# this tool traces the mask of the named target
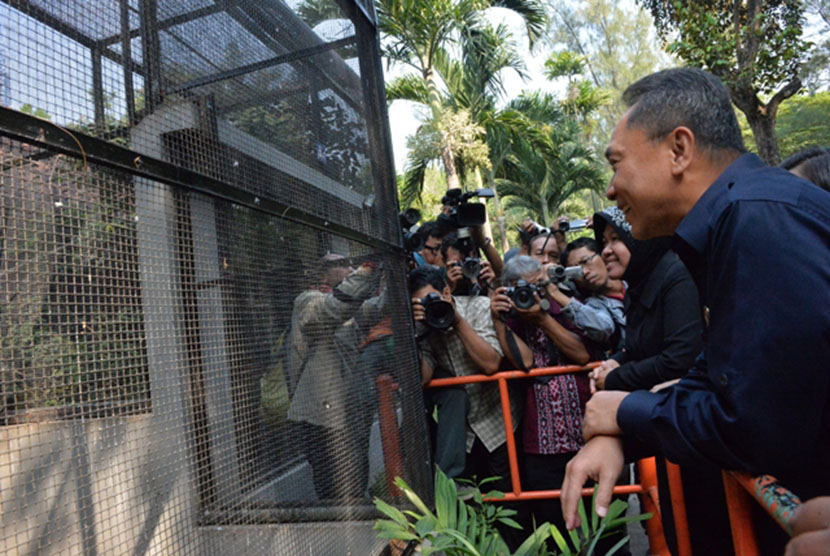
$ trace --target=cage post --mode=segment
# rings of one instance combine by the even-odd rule
[[[142,50],[143,58],[145,98],[145,104],[148,111],[152,112],[161,101],[162,88],[161,57],[157,13],[157,0],[140,0],[140,10]]]
[[[119,0],[120,14],[120,25],[121,29],[120,38],[123,64],[122,62],[124,85],[125,99],[127,115],[128,125],[131,126],[135,124],[136,120],[135,109],[135,96],[133,78],[133,68],[131,48],[131,36],[129,22],[129,11],[128,0]]]

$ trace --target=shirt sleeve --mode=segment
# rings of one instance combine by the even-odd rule
[[[574,298],[561,310],[565,317],[583,331],[586,337],[598,343],[607,343],[615,331],[616,325],[614,319],[608,309],[601,301],[594,297],[590,297],[583,303]]]
[[[728,469],[740,469],[755,473],[788,473],[791,478],[818,468],[818,463],[827,452],[828,438],[827,408],[830,401],[830,373],[826,370],[830,355],[830,273],[827,260],[828,217],[803,211],[794,213],[790,205],[757,201],[731,205],[708,240],[706,296],[710,316],[705,371],[697,367],[675,386],[657,393],[635,392],[624,398],[616,418],[623,431],[660,450],[673,462],[686,463],[703,460]]]
[[[504,355],[496,333],[492,318],[492,314],[490,310],[490,299],[484,296],[476,296],[469,300],[465,317],[478,336],[486,342],[496,350],[500,357]]]
[[[693,280],[678,261],[676,269],[683,272],[673,272],[667,276],[668,280],[661,293],[662,299],[662,345],[659,354],[636,361],[620,361],[621,366],[610,373],[606,378],[605,388],[609,390],[620,390],[631,391],[649,388],[666,381],[682,377],[689,369],[702,348],[702,323],[698,292]]]

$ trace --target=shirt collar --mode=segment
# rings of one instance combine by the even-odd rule
[[[715,218],[719,216],[722,210],[728,202],[727,193],[730,187],[744,174],[766,165],[756,154],[747,153],[734,160],[705,192],[680,223],[675,232],[675,237],[681,240],[701,255],[704,251],[708,237],[709,228]]]

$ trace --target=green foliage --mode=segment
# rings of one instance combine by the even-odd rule
[[[39,118],[47,120],[51,120],[51,117],[48,112],[41,108],[34,108],[30,103],[25,103],[20,107],[20,111],[26,114],[33,115]]]
[[[524,94],[509,104],[509,108],[524,117],[529,125],[521,134],[513,137],[511,150],[505,157],[497,179],[499,191],[505,200],[505,206],[510,212],[523,214],[543,223],[550,223],[555,215],[560,212],[562,203],[575,193],[585,190],[601,191],[605,183],[605,168],[595,155],[594,150],[586,145],[579,123],[562,109],[561,105],[551,95],[536,94]]]
[[[751,13],[747,2],[720,1],[716,2],[682,2],[675,0],[668,5],[668,17],[656,20],[658,29],[665,33],[670,30],[678,32],[678,38],[668,45],[668,50],[690,64],[707,69],[734,87],[740,82],[748,82],[760,95],[771,95],[783,84],[794,78],[798,73],[801,61],[811,45],[802,39],[802,25],[803,7],[800,1],[767,0],[759,3],[763,5],[758,13]],[[754,55],[751,65],[738,58],[750,54]],[[747,46],[757,41],[754,52],[747,52]],[[643,2],[649,6],[659,3],[653,0]]]
[[[798,74],[812,44],[802,38],[804,18],[804,3],[800,0],[759,0],[755,1],[709,0],[688,1],[672,0],[639,0],[653,15],[657,28],[663,37],[676,36],[667,49],[691,65],[703,68],[720,77],[729,89],[734,103],[745,115],[753,131],[759,154],[770,164],[777,164],[781,158],[774,125],[779,104],[799,91],[802,84]]]
[[[395,482],[415,509],[402,511],[379,499],[375,499],[375,507],[389,519],[377,519],[374,528],[379,538],[419,542],[424,556],[443,551],[446,556],[508,556],[510,552],[496,528],[496,524],[519,529],[520,525],[512,519],[516,512],[498,505],[484,502],[484,498],[501,498],[504,494],[497,491],[482,492],[481,487],[497,478],[485,479],[460,495],[454,481],[447,477],[438,469],[435,478],[435,512],[431,510],[403,479],[398,477]],[[594,556],[598,540],[613,534],[628,523],[649,519],[651,514],[625,517],[627,503],[616,499],[609,507],[607,515],[600,519],[594,510],[595,502],[591,503],[592,512],[589,519],[584,504],[580,499],[579,506],[581,528],[568,532],[567,539],[555,525],[545,523],[537,527],[511,556]],[[611,556],[627,543],[629,536],[625,536],[605,554]],[[556,546],[557,552],[551,552],[548,544]]]
[[[811,146],[830,146],[830,92],[823,92],[812,95],[801,95],[792,97],[788,102],[781,105],[776,122],[776,131],[779,137],[782,159]],[[747,148],[751,151],[755,151],[756,147],[753,136],[745,117],[739,114],[739,119]]]
[[[587,80],[605,98],[603,103],[596,105],[587,129],[591,136],[591,141],[598,150],[604,150],[613,128],[626,109],[620,99],[622,91],[637,79],[654,71],[673,64],[669,57],[661,51],[651,19],[644,11],[627,3],[610,0],[587,0],[577,3],[566,0],[550,0],[552,16],[550,21],[549,40],[556,50],[551,58],[555,60],[559,57],[580,57],[583,61],[583,71],[569,75],[558,75],[555,71],[547,73],[550,79],[568,77],[570,86],[573,81]]]

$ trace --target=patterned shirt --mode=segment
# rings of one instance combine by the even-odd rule
[[[480,439],[488,451],[492,452],[506,441],[506,435],[497,382],[467,384],[465,388],[470,400],[470,409],[467,418],[466,450],[471,451],[476,436]],[[466,351],[457,333],[453,328],[445,333],[432,332],[420,341],[421,355],[439,374],[448,374],[452,376],[464,376],[482,373],[480,369]],[[502,355],[502,351],[492,321],[489,298],[482,296],[460,296],[455,298],[457,312],[474,330],[480,337]],[[517,400],[511,399],[511,411],[514,427],[518,422]]]
[[[546,455],[568,453],[578,451],[584,444],[582,428],[585,405],[590,395],[588,376],[584,373],[551,376],[529,382],[526,391],[523,424],[523,449],[525,453]],[[530,347],[534,360],[533,367],[547,367],[568,364],[542,329],[519,319],[509,319],[507,325]],[[571,331],[576,331],[575,326],[563,318],[557,305],[552,304],[550,311],[555,320]]]

